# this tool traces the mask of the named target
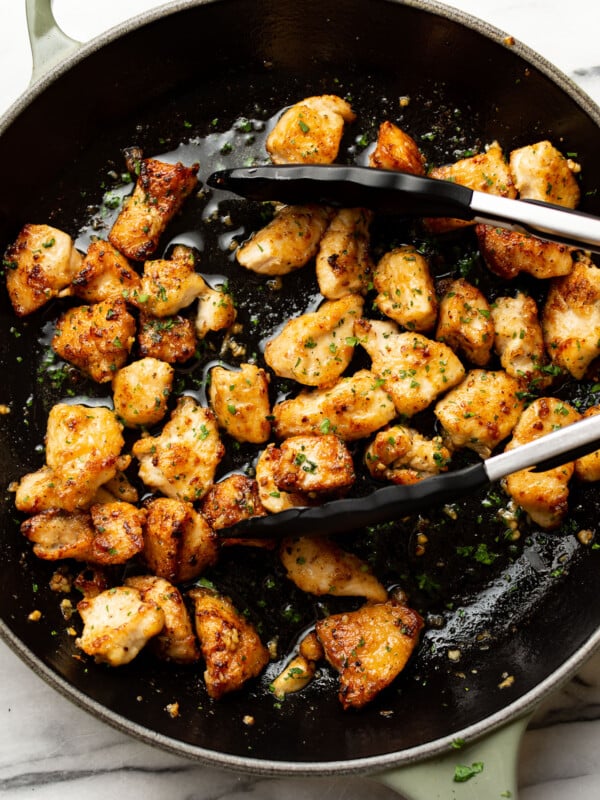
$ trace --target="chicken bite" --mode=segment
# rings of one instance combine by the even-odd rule
[[[493,273],[507,280],[513,279],[521,272],[529,274],[538,279],[546,279],[569,274],[573,268],[573,248],[563,244],[542,240],[529,234],[523,234],[494,226],[478,224],[475,229],[481,254],[488,268]]]
[[[58,320],[55,334],[52,340],[52,347],[59,356],[75,366],[99,384],[111,381],[115,372],[125,364],[135,339],[136,326],[133,316],[127,311],[125,301],[121,298],[88,305],[77,306],[66,311]]]
[[[427,260],[411,246],[402,246],[394,249],[383,256],[378,263],[373,276],[373,284],[378,293],[374,302],[382,313],[408,330],[422,332],[431,330],[435,324],[438,310],[435,288]]]
[[[54,508],[43,511],[24,521],[21,525],[21,532],[33,545],[33,552],[39,558],[50,561],[66,559],[73,559],[79,561],[87,561],[91,550],[94,533],[90,515],[85,512],[67,512]]]
[[[553,363],[569,373],[578,380],[582,379],[591,363],[600,355],[600,268],[596,267],[589,259],[582,257],[574,266],[572,272],[567,276],[555,279],[551,282],[542,316],[542,327],[545,345]]]
[[[198,587],[189,592],[195,608],[195,626],[206,667],[204,678],[208,695],[214,699],[219,699],[225,694],[240,689],[246,681],[257,676],[269,661],[269,654],[252,624],[239,613],[229,598],[220,595],[210,589]]]
[[[82,258],[69,235],[53,227],[46,225],[28,224],[23,227],[14,243],[7,248],[3,260],[6,271],[7,290],[15,313],[20,317],[25,316],[37,310],[67,287],[68,287],[80,268]]]
[[[575,462],[575,472],[578,479],[587,482],[594,482],[600,480],[600,449],[585,456],[578,458]],[[583,418],[594,416],[600,414],[600,406],[596,405],[588,408],[583,414]]]
[[[144,550],[143,528],[146,520],[146,511],[128,503],[118,501],[91,505],[90,512],[94,533],[87,561],[101,565],[123,564]]]
[[[344,491],[354,484],[355,475],[352,457],[346,446],[336,434],[313,434],[289,437],[282,442],[279,448],[280,454],[274,466],[274,480],[278,489],[294,493],[327,493]]]
[[[255,234],[237,250],[236,256],[238,263],[245,268],[262,275],[277,276],[285,275],[306,265],[317,253],[320,241],[325,232],[332,214],[329,208],[317,205],[283,206],[269,223]]]
[[[156,498],[146,505],[147,516],[144,531],[144,558],[151,571],[157,576],[174,583],[195,579],[208,567],[216,563],[218,556],[218,542],[213,530],[203,517],[188,503],[167,498]]]
[[[503,481],[504,488],[517,504],[530,516],[533,521],[545,529],[552,529],[558,527],[568,512],[568,485],[575,468],[574,462],[567,462],[561,466],[542,472],[535,472],[531,468],[511,474]],[[513,437],[505,449],[509,450],[539,438],[556,429],[565,427],[580,419],[581,415],[567,403],[552,397],[543,397],[536,400],[524,411],[514,429]]]
[[[202,407],[190,396],[179,397],[176,408],[158,437],[142,437],[132,447],[133,455],[140,461],[139,476],[146,485],[161,492],[168,497],[191,502],[201,499],[213,482],[216,469],[224,454],[225,450],[219,436],[215,415],[210,409]]]
[[[489,362],[494,341],[494,324],[489,304],[482,292],[463,278],[459,278],[451,283],[441,300],[439,318],[435,338],[446,343],[455,351],[460,351],[475,365],[484,366]]]
[[[81,264],[81,268],[72,281],[72,294],[89,303],[95,303],[120,298],[127,299],[141,290],[141,284],[139,276],[130,266],[126,258],[107,241],[96,239],[91,242]]]
[[[354,353],[354,322],[362,315],[363,299],[360,295],[345,295],[340,300],[326,301],[314,312],[310,312],[288,321],[281,332],[273,339],[267,342],[264,355],[266,363],[278,376],[293,379],[306,386],[320,386],[334,382],[345,370],[350,362]]]
[[[280,558],[290,580],[303,591],[318,596],[324,595],[362,597],[373,602],[385,602],[388,596],[385,588],[370,570],[366,562],[353,554],[345,551],[331,541],[318,537],[309,536],[283,540],[280,549]]]
[[[275,164],[297,163],[332,163],[337,157],[345,123],[354,122],[355,116],[350,105],[340,97],[334,95],[311,96],[295,104],[284,112],[267,138],[266,149]]]
[[[139,161],[139,176],[131,196],[127,198],[109,234],[109,242],[126,257],[136,261],[143,261],[155,252],[162,234],[171,220],[197,185],[198,163],[188,167],[179,162],[175,164],[168,164],[156,159],[149,158]]]
[[[132,661],[151,638],[157,635],[164,627],[165,619],[163,611],[153,602],[143,601],[139,591],[131,587],[119,586],[107,590],[92,598],[87,598],[79,602],[77,607],[84,624],[82,635],[75,641],[76,645],[88,655],[93,656],[96,662],[102,662],[114,667],[126,664]]]
[[[269,687],[270,690],[276,698],[280,700],[284,699],[286,695],[300,691],[307,686],[314,676],[316,671],[316,665],[314,661],[310,661],[301,655],[297,655],[288,662],[283,670],[272,682]]]
[[[395,406],[390,396],[383,388],[378,378],[370,370],[360,370],[353,375],[340,379],[332,387],[302,392],[294,398],[276,404],[273,409],[275,434],[280,438],[313,433],[336,433],[343,441],[353,441],[367,436],[390,422],[396,415]]]
[[[489,371],[476,369],[469,372],[463,381],[436,404],[434,412],[443,427],[445,441],[451,449],[466,447],[476,452],[483,458],[487,458],[501,441],[509,436],[516,424],[524,407],[520,382],[503,371]]]
[[[447,470],[451,455],[449,450],[443,445],[442,438],[438,436],[428,439],[413,429],[403,425],[396,425],[378,433],[365,451],[365,463],[372,477],[378,480],[385,480],[402,485],[412,484]]]
[[[372,212],[362,208],[338,209],[321,240],[316,260],[316,274],[321,294],[327,299],[332,300],[338,299],[348,294],[366,294],[372,269],[372,263],[369,252],[369,227],[373,217]]]
[[[491,313],[495,331],[494,338],[494,347],[503,368],[511,376],[518,379],[529,388],[542,388],[548,385],[552,379],[545,367],[547,360],[537,306],[535,300],[519,291],[515,297],[502,296],[496,299],[491,307]]]
[[[323,647],[326,659],[339,674],[340,688],[338,696],[343,708],[361,708],[373,699],[381,690],[390,685],[404,668],[417,644],[424,622],[418,613],[394,600],[368,605],[356,611],[334,614],[316,623],[316,633]]]
[[[145,262],[140,293],[133,296],[133,300],[145,314],[156,317],[171,317],[188,306],[206,290],[206,283],[200,274],[195,271],[193,261],[159,259]]]
[[[464,368],[458,358],[447,345],[433,341],[418,333],[400,332],[394,322],[360,319],[355,325],[355,332],[360,342],[372,359],[371,371],[382,381],[383,387],[392,398],[398,413],[410,417],[426,408],[442,393],[450,389],[461,381],[464,376]]]
[[[264,516],[265,512],[260,501],[258,486],[255,480],[244,475],[235,473],[211,486],[202,501],[201,509],[204,517],[215,531],[235,525],[243,520],[256,516]]]
[[[168,363],[183,363],[187,361],[194,355],[196,348],[196,336],[193,323],[188,319],[179,315],[160,318],[142,313],[140,315],[140,323],[138,333],[138,344],[141,357],[155,358]]]
[[[144,358],[133,362],[119,370],[113,378],[112,384],[115,412],[127,427],[137,427],[150,426],[159,422],[167,412],[167,402],[172,389],[174,370],[168,363],[152,358]]]
[[[565,157],[547,139],[512,151],[509,160],[512,177],[521,199],[530,199],[564,206],[573,209],[577,207],[580,197],[580,191],[575,175],[580,172],[580,165]]]
[[[281,457],[281,451],[275,444],[269,444],[266,449],[262,451],[258,458],[255,469],[256,481],[260,503],[265,510],[271,513],[276,513],[291,507],[311,505],[314,501],[305,493],[293,491],[289,492],[281,490],[276,483],[275,476],[278,463]]]
[[[270,419],[269,378],[265,370],[254,365],[243,363],[238,371],[217,366],[210,370],[209,400],[220,427],[239,442],[262,443],[268,440],[271,430]]]
[[[386,120],[380,125],[375,149],[369,157],[369,166],[374,168],[394,170],[417,175],[425,175],[425,159],[414,139],[399,127]]]

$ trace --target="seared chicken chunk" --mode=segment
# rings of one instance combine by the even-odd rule
[[[395,323],[362,319],[355,324],[355,334],[372,359],[371,371],[382,381],[383,387],[393,399],[397,412],[409,417],[425,409],[442,393],[459,383],[464,376],[464,368],[458,358],[447,345],[433,341],[418,333],[400,332]]]
[[[99,239],[91,242],[82,263],[81,268],[72,281],[72,291],[76,296],[89,303],[94,303],[121,298],[127,299],[141,290],[141,284],[139,276],[130,266],[126,258],[108,242]]]
[[[357,611],[334,614],[316,623],[316,633],[324,649],[327,660],[339,673],[340,686],[339,699],[345,709],[363,707],[394,680],[404,668],[417,644],[424,623],[419,614],[405,605],[390,601],[365,606]]]
[[[51,508],[59,508],[69,511],[87,507],[92,501],[99,487],[112,479],[123,466],[120,455],[124,443],[121,426],[112,411],[103,407],[89,407],[81,405],[56,404],[51,410],[48,419],[46,437],[46,465],[36,472],[24,476],[17,487],[15,503],[18,509],[27,513],[34,513]]]
[[[26,538],[33,543],[33,552],[39,558],[52,561],[69,558],[79,561],[87,561],[91,550],[94,533],[90,515],[85,512],[67,512],[56,509],[48,509],[22,522],[21,531]]]
[[[544,370],[547,360],[537,306],[534,299],[519,291],[515,297],[498,297],[490,308],[495,331],[494,346],[504,369],[509,375],[520,380],[527,386],[533,388],[543,388],[551,382],[551,376]]]
[[[195,605],[195,625],[206,667],[204,675],[207,691],[210,697],[218,699],[227,693],[240,689],[247,680],[257,676],[269,661],[269,654],[251,623],[240,614],[229,599],[207,588],[194,588],[189,594]]]
[[[373,478],[404,485],[412,484],[447,470],[451,455],[449,451],[443,444],[441,437],[428,439],[413,429],[402,425],[396,425],[379,432],[367,449],[365,455],[365,463]]]
[[[316,664],[300,654],[292,658],[281,673],[272,682],[269,687],[274,696],[279,699],[284,699],[286,695],[300,691],[312,680],[316,671]]]
[[[384,121],[380,126],[375,150],[371,154],[369,160],[369,166],[376,168],[394,170],[419,175],[425,175],[425,159],[414,139],[398,127],[389,121]]]
[[[194,501],[200,499],[212,483],[216,469],[224,454],[224,448],[219,436],[215,415],[210,409],[202,407],[190,396],[183,396],[158,437],[142,437],[134,444],[132,452],[140,462],[139,476],[146,485],[161,492],[169,497],[185,501]]]
[[[580,166],[571,160],[566,158],[549,141],[545,140],[512,151],[510,155],[510,170],[521,199],[531,199],[564,206],[570,208],[576,208],[580,198],[580,190],[575,176],[580,170]]]
[[[129,577],[126,581],[126,586],[136,589],[140,592],[143,601],[153,603],[163,612],[165,621],[162,630],[150,641],[150,646],[159,658],[181,664],[193,663],[198,660],[200,656],[199,649],[190,619],[181,594],[177,588],[164,579],[151,575]]]
[[[203,499],[201,509],[204,517],[214,530],[219,530],[236,524],[242,520],[257,516],[264,516],[265,512],[259,498],[258,486],[255,480],[241,474],[233,474],[211,486]]]
[[[515,278],[521,272],[529,274],[538,279],[545,279],[569,274],[573,268],[573,248],[563,244],[542,240],[537,237],[493,226],[478,224],[476,230],[480,251],[488,268],[497,275],[508,280]]]
[[[126,664],[133,660],[150,639],[161,631],[165,622],[164,612],[152,601],[143,601],[139,591],[131,587],[119,586],[107,590],[92,598],[87,598],[79,602],[77,607],[84,623],[82,635],[76,641],[77,646],[97,661],[116,666]]]
[[[314,205],[304,206],[283,206],[270,222],[238,249],[236,257],[240,265],[259,274],[274,276],[284,275],[304,266],[317,254],[319,243],[328,225],[332,212],[328,207]]]
[[[77,367],[99,384],[112,380],[115,372],[125,364],[135,339],[135,320],[127,310],[123,298],[87,305],[77,306],[66,311],[59,319],[56,326],[56,332],[52,340],[52,347],[60,357]]]
[[[469,372],[463,381],[436,404],[434,412],[443,427],[446,440],[450,447],[454,449],[465,447],[473,450],[483,458],[487,458],[498,444],[510,435],[520,416],[524,406],[520,391],[521,387],[519,381],[502,371],[489,371],[476,369]]]
[[[72,239],[68,234],[47,225],[26,224],[20,232],[16,240],[5,252],[3,262],[6,268],[7,289],[15,313],[19,316],[24,316],[37,310],[69,285],[80,268],[82,256],[75,248]]]
[[[436,334],[436,338],[452,347],[455,352],[460,351],[474,364],[484,367],[489,361],[494,340],[494,325],[489,304],[480,290],[461,277],[450,284],[440,303],[440,311]]]
[[[454,182],[474,190],[516,199],[517,194],[509,168],[506,162],[500,145],[495,141],[484,152],[468,158],[462,159],[452,164],[434,168],[429,172],[430,177]],[[468,221],[446,218],[428,218],[426,222],[427,228],[433,233],[439,233],[474,224]]]
[[[158,259],[160,260],[145,261],[140,293],[132,298],[143,312],[151,316],[160,317],[171,317],[188,306],[206,290],[206,283],[200,274],[196,272],[192,261]]]
[[[323,538],[308,536],[283,540],[280,550],[280,559],[287,572],[287,577],[302,591],[319,596],[323,595],[363,597],[374,602],[386,602],[388,594],[385,588],[373,574],[365,562],[353,554],[345,551],[332,542]]]
[[[351,376],[341,379],[330,388],[302,392],[294,398],[276,404],[273,409],[275,434],[280,438],[313,433],[336,433],[343,441],[351,441],[365,437],[387,424],[396,416],[394,403],[375,375],[368,370],[360,370]]]
[[[109,242],[127,257],[137,261],[143,261],[156,251],[161,236],[169,222],[180,209],[184,201],[197,186],[198,163],[186,168],[182,163],[168,164],[156,159],[144,159],[139,162],[139,176],[132,194],[126,201],[109,234]]]
[[[144,547],[143,529],[146,519],[146,511],[126,502],[109,502],[90,506],[90,513],[94,531],[94,535],[88,559],[92,563],[101,565],[122,564],[126,562],[142,551]]]
[[[600,268],[596,267],[590,260],[581,258],[575,265],[571,273],[565,277],[554,279],[551,283],[543,311],[542,326],[545,344],[553,363],[565,370],[577,379],[582,379],[592,361],[600,355]]]
[[[438,308],[434,285],[427,260],[411,246],[403,246],[386,253],[378,262],[373,278],[374,287],[378,293],[374,302],[381,312],[408,330],[423,332],[430,330],[435,325]]]
[[[310,312],[288,321],[281,332],[273,339],[267,342],[264,355],[266,363],[278,376],[293,379],[306,386],[319,386],[332,383],[342,374],[349,364],[354,353],[354,322],[362,316],[363,300],[360,295],[351,294],[334,301],[326,301],[314,312]]]
[[[284,112],[267,138],[266,148],[273,162],[277,164],[294,163],[331,163],[336,159],[345,123],[354,121],[355,115],[348,103],[340,97],[333,95],[324,95],[305,98]]]
[[[194,510],[191,504],[167,498],[157,498],[147,503],[147,517],[144,532],[144,557],[148,566],[155,575],[175,583],[194,579],[208,567],[216,563],[218,555],[218,543],[214,533],[204,518]]]
[[[198,308],[195,321],[196,333],[201,340],[211,331],[218,331],[229,328],[236,320],[237,313],[232,296],[221,289],[214,289],[205,283],[205,288],[198,297]]]
[[[524,509],[531,519],[543,528],[550,529],[558,527],[568,511],[568,484],[573,474],[575,466],[574,462],[568,462],[559,467],[542,472],[536,472],[531,469],[522,470],[506,477],[503,483],[505,488],[517,505]],[[509,450],[541,437],[556,429],[567,426],[580,419],[580,414],[568,404],[555,398],[544,397],[536,400],[524,411],[514,429],[513,437],[505,449]]]
[[[271,430],[270,419],[270,404],[268,390],[269,378],[265,370],[254,365],[243,363],[239,372],[217,366],[210,371],[209,400],[219,425],[237,441],[259,444],[268,440]]]
[[[112,384],[115,412],[127,427],[151,426],[159,422],[167,412],[167,402],[173,385],[174,370],[168,363],[152,358],[142,358],[120,369],[113,378]]]
[[[578,459],[575,462],[575,473],[580,480],[587,482],[594,482],[600,480],[600,449]],[[585,411],[583,415],[584,418],[600,414],[600,406],[592,406]]]
[[[263,508],[268,512],[276,513],[292,507],[309,505],[313,502],[307,494],[299,492],[289,492],[281,490],[277,485],[275,478],[278,463],[281,457],[281,450],[273,444],[269,444],[265,450],[260,454],[256,464],[255,473],[259,499]]]
[[[194,355],[196,348],[196,336],[193,323],[188,319],[181,316],[157,317],[141,313],[138,335],[138,343],[141,356],[159,359],[168,363],[182,363],[188,360]]]
[[[334,434],[313,434],[311,435],[293,436],[284,440],[280,446],[280,456],[274,466],[274,478],[277,488],[286,492],[315,493],[328,493],[347,489],[355,482],[355,473],[351,454],[340,438]]]
[[[372,212],[361,208],[338,209],[321,240],[316,260],[316,274],[321,294],[331,301],[351,293],[366,294],[372,269],[372,264],[369,252],[369,227],[373,217]]]
[[[138,502],[139,498],[138,492],[136,488],[122,471],[117,470],[114,477],[100,486],[96,494],[93,499],[94,503],[120,501],[134,504]],[[128,455],[126,459],[122,458],[124,468],[129,466],[131,460]]]

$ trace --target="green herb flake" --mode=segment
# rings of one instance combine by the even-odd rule
[[[484,766],[483,762],[473,762],[471,766],[465,765],[457,765],[455,768],[453,780],[456,782],[465,782],[483,771]]]

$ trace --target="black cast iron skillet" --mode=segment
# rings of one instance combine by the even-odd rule
[[[1,400],[12,410],[0,423],[2,558],[0,562],[2,634],[15,650],[61,691],[111,723],[160,746],[219,765],[266,773],[318,774],[381,770],[446,752],[455,738],[472,740],[524,714],[544,693],[570,674],[599,641],[600,615],[595,592],[600,553],[575,536],[582,528],[595,531],[599,504],[597,489],[573,486],[568,522],[551,535],[527,525],[518,541],[508,541],[497,511],[506,501],[498,492],[485,493],[444,510],[400,521],[382,530],[357,532],[350,545],[367,559],[388,585],[401,585],[428,622],[417,656],[394,685],[360,713],[343,713],[335,695],[335,677],[326,671],[304,692],[277,704],[267,689],[272,672],[242,693],[213,704],[206,696],[197,670],[165,666],[143,655],[126,668],[110,670],[79,659],[48,582],[54,568],[35,559],[21,537],[8,484],[42,463],[41,448],[48,410],[57,399],[96,396],[105,403],[107,394],[56,364],[47,364],[48,341],[59,307],[54,303],[31,319],[16,321],[2,292],[0,355],[5,381]],[[213,2],[178,2],[145,16],[145,24],[124,27],[83,48],[38,83],[4,121],[0,133],[4,183],[0,203],[0,245],[9,244],[24,222],[50,222],[78,236],[82,246],[114,213],[103,200],[106,189],[120,190],[121,148],[139,144],[147,154],[201,160],[201,178],[218,168],[238,165],[261,152],[265,126],[281,108],[307,95],[330,92],[351,96],[359,118],[345,138],[339,159],[360,161],[365,142],[374,141],[379,122],[388,117],[415,135],[431,163],[444,163],[497,138],[506,150],[548,137],[583,162],[583,211],[599,214],[598,109],[565,78],[520,46],[507,46],[495,30],[434,4],[357,0],[217,0]],[[238,301],[241,321],[260,332],[247,342],[260,355],[260,343],[284,318],[313,306],[319,298],[309,270],[285,279],[282,291],[268,291],[261,279],[238,270],[225,246],[261,225],[261,207],[251,207],[225,194],[193,199],[165,236],[164,251],[178,241],[199,249],[203,273],[226,275]],[[265,640],[276,634],[283,655],[315,617],[348,604],[302,596],[288,585],[276,561],[261,552],[229,550],[211,576],[261,627]],[[503,289],[486,276],[470,234],[442,240],[419,240],[431,257],[438,280],[463,273],[483,282],[492,297]],[[375,225],[375,249],[419,235],[408,221],[384,218]],[[209,349],[180,371],[182,389],[201,394],[203,371],[217,352]],[[598,400],[593,380],[575,386],[559,381],[552,393],[587,406]],[[231,449],[221,473],[249,466],[251,453]],[[424,556],[415,555],[415,537],[426,530],[429,541]],[[44,624],[31,624],[26,617],[35,608],[44,609]],[[482,543],[492,554],[485,563],[464,554],[480,552]],[[174,720],[163,709],[176,700],[182,713]],[[448,650],[460,650],[460,666],[447,658]],[[217,221],[202,221],[216,208]],[[277,382],[273,393],[290,391]]]

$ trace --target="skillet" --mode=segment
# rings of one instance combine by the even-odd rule
[[[0,143],[7,164],[0,233],[4,245],[26,220],[49,220],[72,233],[84,228],[103,191],[98,188],[108,169],[117,165],[120,148],[136,142],[153,154],[176,150],[181,142],[213,132],[211,121],[220,118],[217,133],[228,132],[240,117],[264,119],[296,98],[325,88],[332,74],[341,92],[354,93],[371,137],[384,112],[398,115],[396,97],[411,95],[405,123],[424,137],[432,161],[448,160],[454,150],[499,137],[506,149],[544,137],[564,141],[585,163],[585,186],[597,186],[599,166],[593,159],[599,112],[568,83],[543,63],[534,68],[518,49],[506,49],[491,30],[485,37],[463,16],[425,4],[370,3],[367,27],[365,3],[303,4],[302,13],[290,3],[175,3],[162,13],[148,15],[148,25],[83,49],[67,68],[41,84],[19,111],[5,120]],[[477,511],[497,536],[493,496],[476,498],[453,525],[443,516],[432,526],[435,542],[424,561],[416,563],[409,550],[414,523],[380,540],[381,567],[408,582],[412,600],[428,615],[429,627],[418,657],[392,691],[360,715],[343,714],[336,703],[332,678],[326,676],[308,692],[277,707],[261,687],[216,706],[205,700],[196,673],[164,668],[147,659],[114,674],[77,661],[54,595],[46,589],[50,571],[30,556],[18,533],[10,495],[3,505],[2,615],[4,636],[60,688],[108,720],[165,747],[226,766],[271,773],[376,770],[443,751],[453,738],[475,736],[526,710],[541,692],[567,674],[595,643],[599,620],[594,605],[593,579],[599,557],[572,534],[582,527],[594,527],[598,509],[593,492],[574,496],[569,525],[551,537],[533,529],[510,552],[504,548],[492,571],[470,567],[457,585],[455,576],[465,571],[455,545],[476,542],[481,529],[465,530],[464,520]],[[16,412],[2,428],[3,486],[40,463],[39,451],[48,408],[65,390],[57,374],[39,374],[46,349],[38,328],[57,314],[16,325],[3,297],[2,360],[11,381],[4,399]],[[220,250],[209,235],[200,245],[213,273],[227,270]],[[184,725],[164,714],[165,695],[175,692],[182,706],[190,709]],[[258,588],[271,609],[287,610],[290,594],[270,595],[264,577]],[[38,605],[48,610],[44,629],[27,624],[27,612]],[[250,577],[230,575],[232,593],[243,595]],[[462,651],[460,674],[445,656],[449,645]],[[453,247],[440,246],[439,264],[453,266]],[[453,54],[457,48],[471,54],[470,69],[461,68]],[[194,224],[184,215],[174,236],[188,235]],[[299,281],[290,294],[307,299],[312,289]],[[585,406],[593,400],[592,384],[577,390]],[[503,673],[516,678],[511,689],[497,690]],[[204,38],[200,52],[196,40],[203,29],[223,33]],[[597,200],[588,196],[583,209],[598,214]],[[282,633],[291,641],[300,623],[292,622]],[[249,730],[240,721],[248,713],[257,723]],[[404,31],[402,51],[397,49],[397,29]],[[274,303],[266,323],[281,312]],[[160,51],[160,65],[147,56]],[[10,158],[16,152],[27,154],[27,159]],[[145,65],[130,71],[125,64]]]

